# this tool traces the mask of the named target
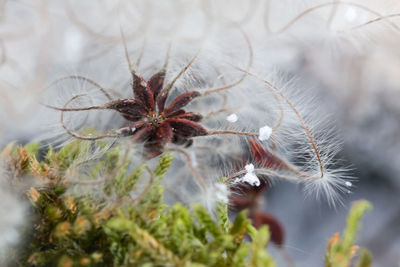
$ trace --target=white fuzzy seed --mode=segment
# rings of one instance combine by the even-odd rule
[[[258,177],[255,175],[254,170],[254,166],[253,164],[249,164],[245,166],[246,173],[245,176],[240,179],[241,182],[245,182],[253,186],[258,186],[260,185],[260,181]]]
[[[351,187],[352,185],[353,184],[349,181],[346,181],[345,184],[347,187]]]
[[[230,115],[226,117],[226,120],[232,123],[234,123],[238,120],[238,116],[234,113],[230,114]]]
[[[264,141],[269,139],[272,133],[272,128],[271,128],[268,126],[264,126],[259,129],[259,137],[258,135],[259,140]]]
[[[245,170],[249,173],[250,172],[254,172],[254,165],[252,164],[248,164],[245,166]]]

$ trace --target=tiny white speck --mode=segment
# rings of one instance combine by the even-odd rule
[[[351,193],[350,189],[349,191],[348,189],[347,193]]]
[[[131,132],[135,132],[136,128],[134,126],[132,129],[131,127]]]
[[[272,129],[268,126],[264,126],[259,129],[259,137],[258,135],[259,140],[264,141],[269,139],[272,133]]]
[[[349,181],[346,181],[345,184],[347,187],[351,187],[352,185],[353,184]]]
[[[238,120],[238,116],[234,113],[232,113],[232,114],[226,117],[226,120],[232,123],[236,122]]]
[[[141,86],[146,87],[146,85],[145,81],[142,80],[140,83]]]

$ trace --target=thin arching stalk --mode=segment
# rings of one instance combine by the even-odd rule
[[[250,136],[257,136],[260,134],[256,132],[245,132],[229,130],[208,130],[207,133],[207,135],[212,135],[229,134],[233,135]]]
[[[330,30],[332,25],[332,23],[334,19],[337,12],[338,8],[337,2],[339,2],[339,0],[332,0],[333,5],[334,4],[329,15],[329,17],[326,24],[327,29]]]
[[[370,24],[372,24],[381,21],[386,20],[393,17],[400,17],[400,14],[398,13],[389,15],[383,16],[381,16],[377,18],[370,20],[362,24],[355,26],[349,29],[351,30],[355,30],[361,28]]]
[[[85,109],[86,108],[76,110],[70,109],[68,110],[66,107],[67,105],[76,99],[82,96],[83,95],[77,95],[73,97],[68,101],[67,101],[62,109],[56,107],[53,109],[59,110],[61,111],[60,120],[60,122],[65,131],[71,136],[81,140],[93,140],[91,141],[98,140],[108,138],[115,138],[119,137],[119,135],[108,133],[109,134],[94,137],[82,136],[69,129],[65,124],[64,121],[64,112],[67,111],[77,111],[93,109],[99,109],[97,108],[89,107]],[[51,108],[53,107],[49,106],[47,106]],[[100,108],[103,109],[105,108]]]
[[[124,50],[125,57],[127,61],[130,73],[131,73],[132,77],[132,79],[135,79],[134,75],[136,72],[136,71],[132,63],[130,58],[129,53],[126,42],[126,40],[121,24],[120,26],[120,33],[123,46]]]
[[[310,131],[303,118],[293,103],[284,95],[282,91],[272,84],[269,81],[265,80],[257,75],[250,72],[246,70],[244,70],[238,67],[236,67],[237,69],[246,73],[249,75],[254,77],[262,82],[267,85],[267,88],[276,92],[290,107],[296,115],[305,131],[306,134],[311,144],[315,154],[316,155],[320,170],[321,174],[321,179],[324,175],[324,169],[319,151],[312,136]]]
[[[204,183],[193,165],[192,159],[191,158],[189,154],[185,151],[181,149],[177,148],[168,148],[167,151],[171,151],[180,153],[184,155],[188,163],[190,169],[196,181],[203,190],[207,189]]]
[[[89,83],[99,89],[105,96],[108,100],[112,101],[113,99],[109,93],[107,91],[107,89],[106,89],[99,84],[93,80],[89,78],[79,75],[70,75],[68,76],[62,77],[57,79],[47,86],[47,88],[49,88],[61,82],[62,81],[70,79],[76,79],[84,81]]]
[[[48,108],[64,112],[84,111],[93,110],[101,110],[108,109],[106,105],[100,106],[93,106],[78,108],[66,108],[65,106],[61,108],[59,107],[54,106],[45,104],[41,104],[44,106]],[[73,100],[79,97],[83,96],[85,95],[81,94],[73,97]]]
[[[287,180],[290,179],[288,180],[292,179],[288,176],[286,176],[270,169],[262,168],[255,168],[253,173],[260,175],[267,175]],[[287,165],[288,169],[287,170],[292,172],[297,175],[302,179],[321,179],[321,177],[313,176],[300,171],[294,167]],[[227,177],[227,179],[223,182],[226,184],[234,179],[245,175],[248,172],[245,170],[241,170]]]
[[[364,6],[357,3],[348,2],[340,1],[335,1],[333,2],[320,4],[305,10],[299,14],[285,25],[278,30],[274,31],[273,32],[270,28],[269,21],[269,2],[266,6],[264,18],[264,24],[267,31],[272,34],[280,34],[286,31],[287,30],[292,26],[299,20],[307,14],[319,9],[331,6],[341,5],[350,6],[356,7],[366,11],[377,16],[381,17],[383,16],[379,13],[369,8]],[[395,24],[389,21],[392,27],[393,27],[398,30],[400,30],[400,28]]]
[[[172,44],[171,40],[168,44],[166,55],[162,69],[166,70],[168,67],[169,59],[171,51]]]
[[[141,49],[139,53],[139,55],[136,61],[136,67],[139,68],[142,58],[144,54],[145,48],[147,43],[147,39],[148,38],[144,37],[143,42]]]
[[[170,90],[174,85],[177,80],[185,73],[194,62],[197,58],[201,50],[202,49],[199,49],[189,62],[184,66],[180,72],[176,75],[172,81],[168,83],[166,87],[164,87],[160,93],[161,95],[163,92],[168,94]]]
[[[227,112],[232,112],[239,109],[241,107],[233,107],[229,108],[224,108],[214,111],[210,112],[204,116],[204,119],[207,119],[214,115]]]
[[[206,90],[201,92],[202,94],[202,96],[206,96],[210,94],[220,92],[229,89],[238,85],[239,84],[246,78],[247,74],[244,73],[238,80],[230,84],[225,85],[221,87],[214,88]],[[250,69],[253,63],[253,59],[254,55],[253,56],[253,51],[250,40],[249,39],[245,32],[240,28],[239,28],[244,38],[249,50],[249,60],[246,69]]]
[[[277,121],[273,127],[272,128],[272,132],[273,132],[277,131],[280,127],[283,121],[284,117],[284,113],[283,106],[281,100],[276,93],[272,91],[273,96],[276,102],[278,103],[279,107],[279,117]]]

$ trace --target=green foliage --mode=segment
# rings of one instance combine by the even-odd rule
[[[362,217],[367,210],[371,209],[371,204],[364,200],[354,203],[349,213],[347,220],[347,224],[343,234],[340,239],[338,232],[330,239],[326,253],[325,258],[325,263],[327,267],[346,267],[351,265],[351,260],[356,254],[358,247],[353,245],[355,241],[356,237],[356,233],[360,226],[360,221]],[[371,266],[371,257],[369,252],[365,249],[360,253],[358,261],[357,266],[362,267],[367,267]]]
[[[267,244],[269,240],[270,236],[268,229],[266,226],[261,227],[257,232],[256,229],[251,226],[248,227],[252,229],[248,232],[253,240],[253,241],[251,245],[251,256],[250,263],[249,265],[253,267],[260,266],[276,266],[267,252],[266,250],[262,250],[258,249],[261,247],[265,247]]]
[[[0,155],[12,184],[23,183],[27,177],[36,177],[38,186],[30,188],[27,193],[31,206],[29,217],[33,217],[31,229],[27,231],[26,244],[13,251],[13,266],[181,266],[189,267],[208,266],[262,266],[271,267],[276,265],[266,249],[270,235],[267,227],[254,228],[244,211],[238,214],[232,223],[228,216],[227,204],[217,203],[216,219],[202,205],[184,206],[178,203],[170,206],[163,204],[163,189],[161,183],[173,160],[173,154],[165,153],[152,171],[146,164],[135,165],[118,147],[108,150],[99,160],[85,160],[86,155],[90,155],[92,147],[88,142],[75,141],[56,151],[50,146],[42,161],[37,161],[40,145],[36,143],[18,147],[13,144],[8,145]],[[341,238],[336,234],[329,242],[325,257],[326,267],[349,267],[359,247],[353,245],[361,218],[370,205],[367,201],[359,201],[353,205],[349,214],[346,228]],[[370,254],[366,249],[362,249],[355,264],[358,267],[370,267],[372,260]],[[250,241],[245,240],[246,236],[250,237]]]
[[[224,230],[226,232],[228,232],[231,226],[230,221],[228,215],[228,208],[226,204],[219,202],[217,204],[217,211],[218,221],[220,225]]]
[[[40,144],[30,144],[24,147],[8,146],[1,155],[14,179],[19,180],[25,177],[35,177],[40,185],[30,188],[27,193],[31,206],[32,227],[28,232],[25,245],[16,249],[13,264],[17,266],[190,266],[250,266],[275,266],[265,249],[268,242],[269,234],[266,228],[255,230],[244,212],[240,213],[232,223],[229,221],[227,205],[218,202],[217,213],[217,220],[203,207],[199,205],[188,207],[178,203],[167,207],[163,202],[163,189],[161,182],[173,160],[173,154],[167,153],[162,156],[153,171],[145,163],[135,166],[118,147],[109,150],[99,159],[88,162],[84,158],[91,153],[91,146],[89,142],[74,141],[57,151],[50,146],[42,161],[37,161]],[[252,242],[245,241],[246,233],[252,237]]]

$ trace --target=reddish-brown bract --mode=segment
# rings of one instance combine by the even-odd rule
[[[163,89],[165,75],[165,71],[163,70],[151,76],[147,83],[141,76],[133,74],[133,79],[132,86],[134,99],[125,99],[114,101],[108,104],[106,108],[118,111],[124,118],[135,123],[121,129],[120,132],[127,136],[133,136],[132,140],[137,143],[144,143],[146,157],[151,158],[161,154],[165,145],[170,142],[177,144],[192,144],[190,138],[207,134],[207,130],[198,123],[203,117],[199,114],[185,111],[182,108],[189,104],[193,98],[200,96],[200,93],[196,91],[190,91],[182,94],[175,98],[169,106],[165,108],[165,103],[168,97],[169,90]]]
[[[257,142],[254,138],[250,138],[249,140],[250,148],[251,153],[255,161],[262,167],[270,169],[283,169],[288,166],[287,165],[284,161],[277,156],[272,153],[265,148],[262,147],[259,142]]]
[[[280,222],[273,216],[260,210],[260,199],[265,191],[268,189],[268,183],[261,179],[261,184],[257,187],[240,184],[234,185],[231,189],[233,193],[229,200],[231,205],[240,210],[245,209],[249,209],[249,217],[252,221],[252,224],[257,228],[263,225],[268,225],[271,235],[271,241],[277,245],[282,246],[284,242],[284,229]],[[289,166],[282,159],[265,148],[254,138],[249,138],[250,152],[255,162],[261,167],[267,169],[271,169],[278,170],[285,169]]]

